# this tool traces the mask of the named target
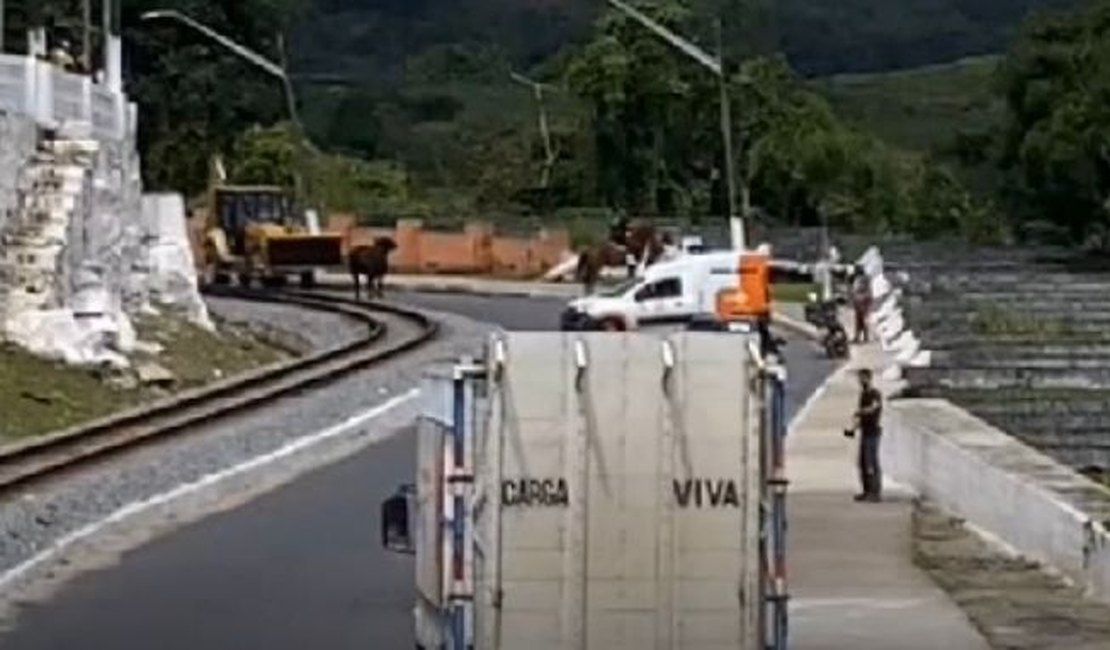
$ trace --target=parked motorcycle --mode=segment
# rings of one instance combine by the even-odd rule
[[[842,359],[849,357],[849,342],[848,335],[839,318],[839,308],[846,303],[846,299],[838,297],[828,300],[819,300],[816,294],[810,294],[808,303],[805,308],[805,317],[808,322],[823,330],[821,344],[828,358],[833,359]]]

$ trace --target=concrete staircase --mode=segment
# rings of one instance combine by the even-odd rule
[[[909,280],[901,284],[903,317],[930,356],[930,364],[902,370],[912,396],[945,398],[1065,463],[1077,468],[1110,472],[1110,274],[1064,262],[1054,251],[984,251],[964,256],[904,251],[901,256],[884,251],[887,268],[903,273]]]

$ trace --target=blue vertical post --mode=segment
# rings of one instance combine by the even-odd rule
[[[457,368],[453,381],[452,467],[457,471],[463,469],[465,462],[465,452],[466,418],[467,417],[465,375]],[[453,580],[462,581],[465,558],[464,552],[466,515],[465,508],[465,499],[457,493],[453,498],[452,516],[450,535],[452,542],[452,558],[451,575]],[[465,625],[466,609],[464,603],[456,602],[450,607],[450,643],[449,650],[466,650],[466,640]]]
[[[774,650],[786,650],[788,642],[788,608],[786,543],[787,529],[786,501],[788,481],[785,470],[785,441],[787,430],[785,411],[785,373],[782,367],[767,370],[767,397],[770,408],[767,443],[770,447],[770,463],[768,483],[771,499],[771,572],[768,599],[771,605],[771,632],[770,647]]]

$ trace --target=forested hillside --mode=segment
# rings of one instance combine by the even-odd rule
[[[307,195],[320,206],[389,219],[408,214],[552,219],[616,209],[697,219],[724,214],[723,165],[718,118],[718,93],[711,76],[600,0],[121,0],[128,89],[142,107],[141,142],[148,185],[197,193],[205,186],[209,156],[226,154],[233,176],[287,183],[305,173]],[[1004,235],[1013,219],[1056,222],[1070,238],[1088,237],[1105,218],[1103,118],[1102,80],[1110,39],[1103,32],[1110,1],[1042,0],[631,0],[667,26],[713,47],[720,18],[725,49],[735,68],[728,85],[736,111],[737,169],[765,218],[793,224],[832,223],[853,229],[992,238]],[[173,7],[278,61],[284,36],[303,125],[318,153],[310,155],[289,116],[279,83],[178,23],[141,21],[144,10]],[[52,40],[80,41],[80,0],[7,0],[7,42],[27,23],[46,24]],[[1001,74],[979,65],[946,72],[812,82],[814,74],[877,70],[944,61],[985,52],[1004,53]],[[508,80],[514,69],[547,83],[540,103],[529,87]],[[1089,8],[1072,15],[1029,18],[1032,9],[1055,9],[1076,4]],[[541,108],[551,129],[550,158],[537,126]],[[980,178],[989,192],[968,192]],[[983,169],[958,173],[954,163]]]
[[[1078,0],[751,0],[696,0],[693,4],[701,16],[723,15],[732,48],[744,50],[740,42],[759,41],[759,47],[785,51],[792,66],[804,74],[885,70],[940,62],[1002,50],[1022,20],[1033,10],[1077,6]],[[414,61],[463,49],[477,56],[494,52],[525,68],[545,60],[569,43],[584,40],[603,1],[599,0],[308,0],[308,13],[298,28],[298,66],[310,72],[352,74],[364,79],[381,75],[399,76]],[[702,40],[711,42],[711,30],[702,28]]]

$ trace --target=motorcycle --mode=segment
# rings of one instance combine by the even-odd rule
[[[816,294],[810,294],[805,310],[805,317],[808,322],[823,330],[821,344],[827,357],[831,359],[843,359],[849,357],[849,342],[848,335],[839,318],[839,308],[847,302],[842,296],[828,300],[819,300]]]

